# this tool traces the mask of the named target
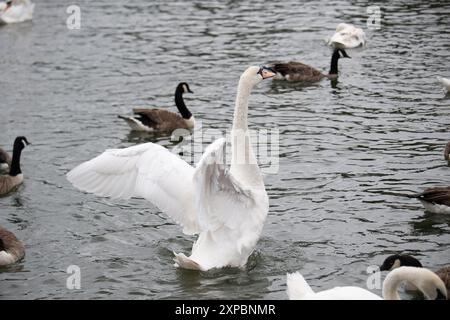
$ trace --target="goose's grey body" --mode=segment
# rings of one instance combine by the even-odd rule
[[[12,159],[10,155],[4,150],[1,147],[0,150],[0,172],[2,171],[6,171],[10,169]]]
[[[450,214],[450,185],[445,187],[436,187],[425,189],[422,193],[412,196],[419,199],[427,211],[434,213],[443,213]]]
[[[25,250],[24,246],[21,241],[17,239],[15,235],[1,226],[0,227],[0,266],[4,266],[15,263],[15,262],[19,261],[23,258],[25,254]]]
[[[282,80],[286,80],[290,82],[301,82],[310,83],[317,82],[325,78],[330,79],[336,79],[338,76],[338,60],[343,57],[350,58],[347,54],[344,49],[335,49],[332,56],[329,73],[325,74],[318,70],[310,66],[300,62],[291,61],[289,62],[275,62],[270,64],[270,66],[276,73],[275,79]]]
[[[192,93],[187,83],[183,82],[178,84],[175,93],[175,103],[178,109],[179,113],[172,112],[164,109],[156,108],[151,109],[147,108],[137,108],[133,109],[134,116],[119,116],[119,118],[124,119],[133,131],[158,132],[170,133],[177,129],[185,129],[190,130],[194,128],[195,124],[195,119],[184,103],[183,93]]]
[[[24,146],[29,144],[25,137],[17,137],[14,142],[13,153],[13,157],[12,157],[10,169],[8,174],[0,176],[0,196],[4,196],[15,190],[23,181],[23,176],[20,165],[20,161],[22,150],[26,147]]]

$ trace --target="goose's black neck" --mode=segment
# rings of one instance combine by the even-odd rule
[[[2,239],[0,237],[0,251],[5,251],[5,247]]]
[[[191,118],[192,114],[191,113],[186,106],[184,102],[183,95],[183,90],[184,90],[182,86],[178,86],[175,92],[175,103],[181,115],[184,119],[188,119]]]
[[[13,151],[13,155],[12,159],[11,166],[9,174],[11,176],[16,176],[22,173],[21,171],[20,164],[20,159],[22,151],[22,148],[19,146],[15,144],[14,147]]]
[[[334,50],[331,60],[331,65],[329,73],[329,75],[337,75],[338,73],[338,61],[340,57],[338,50]]]

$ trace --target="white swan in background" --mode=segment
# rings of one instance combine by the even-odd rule
[[[276,75],[270,69],[253,66],[248,68],[240,77],[236,100],[232,131],[232,155],[230,171],[225,167],[224,157],[225,139],[221,138],[209,145],[195,168],[160,145],[148,143],[122,149],[107,150],[99,156],[78,166],[67,174],[68,179],[76,188],[99,195],[125,199],[132,197],[141,197],[149,200],[182,226],[184,234],[199,234],[197,241],[193,245],[192,254],[188,257],[182,253],[175,253],[175,265],[182,268],[200,270],[225,267],[243,267],[259,239],[268,210],[269,204],[262,176],[250,144],[247,121],[248,101],[252,88],[264,79]]]
[[[362,46],[365,46],[366,42],[366,37],[364,31],[360,28],[358,28],[351,24],[344,23],[340,23],[336,28],[335,34],[329,39],[328,44],[338,49],[350,49]]]
[[[0,2],[0,24],[5,24],[16,23],[25,21],[33,19],[34,4],[30,2],[32,1],[26,0],[13,0],[11,1]]]
[[[392,271],[387,275],[383,283],[382,295],[385,300],[400,300],[398,289],[401,283],[406,281],[412,284],[420,290],[428,300],[443,299],[447,299],[447,291],[445,285],[439,277],[433,272],[424,268],[409,267],[403,266]],[[318,292],[314,292],[299,272],[291,274],[287,274],[287,292],[289,299],[294,300],[379,300],[383,298],[363,288],[353,286],[335,287],[331,289]]]
[[[444,87],[449,93],[450,91],[450,79],[445,78],[441,77],[438,76],[437,79]]]

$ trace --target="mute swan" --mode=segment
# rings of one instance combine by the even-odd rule
[[[29,143],[25,137],[20,136],[15,139],[14,144],[13,151],[13,155],[10,169],[9,174],[0,176],[0,196],[4,196],[20,185],[23,181],[23,175],[20,166],[20,159],[22,151]]]
[[[0,2],[0,24],[4,24],[15,23],[31,20],[33,17],[34,5],[31,1],[27,0],[11,0],[13,1]]]
[[[0,149],[0,172],[9,170],[9,169],[11,165],[11,157],[6,151],[1,148]]]
[[[366,39],[364,31],[360,28],[358,28],[351,24],[344,23],[340,23],[336,28],[335,34],[329,39],[328,44],[336,48],[341,49],[350,49],[366,45]]]
[[[408,197],[413,198],[417,198],[421,202],[424,207],[426,211],[433,213],[442,214],[450,214],[450,186],[445,187],[434,187],[425,189],[422,193],[417,194],[413,195],[409,195]]]
[[[194,128],[195,122],[194,116],[191,113],[186,106],[183,99],[183,93],[193,93],[186,82],[182,82],[178,84],[175,93],[175,103],[181,115],[164,109],[146,109],[140,108],[132,109],[136,117],[120,116],[118,117],[125,120],[133,131],[144,131],[148,132],[152,131],[157,132],[168,132],[170,133],[177,129],[190,129]]]
[[[445,78],[441,77],[437,77],[438,81],[443,85],[446,90],[450,92],[450,79]]]
[[[409,255],[395,254],[387,257],[381,266],[379,271],[389,271],[393,270],[402,266],[406,266],[422,268],[423,267],[419,260]],[[444,283],[446,287],[447,291],[447,297],[450,297],[450,264],[441,268],[435,272],[441,279]],[[408,290],[417,290],[417,288],[413,287]]]
[[[331,62],[329,74],[324,74],[320,71],[312,67],[302,63],[293,61],[284,63],[282,62],[276,62],[271,65],[271,68],[277,73],[275,79],[281,80],[285,80],[294,82],[316,82],[321,80],[325,78],[332,79],[336,79],[338,76],[338,62],[339,58],[350,58],[344,50],[340,49],[335,49],[333,52]]]
[[[429,270],[424,268],[406,267],[400,267],[390,272],[386,277],[383,283],[382,295],[385,300],[400,300],[398,293],[398,288],[403,281],[408,281],[418,288],[425,296],[428,300],[443,299],[447,299],[447,293],[444,283],[436,274]],[[291,274],[287,274],[287,292],[289,299],[294,300],[379,300],[383,298],[363,288],[351,286],[341,287],[337,287],[327,290],[315,293],[308,284],[300,273],[298,272]]]
[[[25,254],[25,250],[22,242],[17,239],[15,235],[4,228],[0,225],[0,266],[4,266],[15,263],[15,262],[19,261],[23,258]]]
[[[68,180],[77,188],[97,195],[126,199],[132,197],[141,197],[149,200],[182,226],[184,234],[199,234],[197,241],[193,245],[191,255],[188,257],[182,253],[175,253],[175,266],[188,269],[203,270],[225,267],[243,267],[259,239],[268,210],[268,198],[261,173],[250,145],[247,121],[248,101],[252,88],[264,79],[269,78],[275,75],[270,69],[251,66],[241,75],[238,86],[232,130],[232,149],[231,170],[227,169],[224,163],[225,138],[221,138],[209,145],[195,168],[190,165],[160,145],[148,143],[122,149],[108,150],[99,156],[78,166],[67,174]]]

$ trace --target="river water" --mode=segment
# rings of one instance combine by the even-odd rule
[[[16,135],[25,135],[33,143],[23,151],[22,166],[25,177],[24,185],[14,194],[0,199],[0,224],[12,231],[26,244],[26,257],[22,262],[0,270],[0,299],[286,299],[286,272],[300,271],[316,291],[343,284],[366,287],[367,267],[380,264],[390,253],[407,252],[418,257],[426,267],[436,269],[450,262],[450,217],[426,213],[419,202],[396,194],[418,192],[429,186],[450,185],[450,170],[443,158],[443,147],[450,138],[450,98],[436,81],[436,75],[450,77],[450,4],[436,1],[394,1],[381,7],[381,28],[369,30],[367,25],[369,1],[266,1],[77,1],[81,9],[81,30],[69,30],[66,25],[68,1],[37,1],[34,21],[0,27],[0,146],[9,149]],[[172,148],[176,144],[167,137],[133,134],[117,114],[128,114],[134,106],[166,107],[174,111],[173,94],[177,82],[188,81],[194,94],[186,95],[186,103],[204,129],[228,130],[231,125],[237,81],[248,65],[261,65],[274,60],[298,60],[328,72],[331,52],[324,41],[341,21],[364,27],[368,40],[366,49],[347,51],[352,58],[339,60],[340,76],[336,86],[325,80],[311,87],[265,80],[253,91],[249,109],[249,125],[254,129],[276,130],[279,134],[279,168],[266,174],[265,181],[270,200],[270,209],[260,241],[245,270],[227,269],[199,273],[173,268],[172,251],[189,253],[195,238],[182,235],[180,228],[146,200],[114,201],[83,193],[73,188],[64,176],[70,169],[109,148],[120,148],[150,141]],[[81,272],[81,289],[67,289],[67,267],[77,265]]]

